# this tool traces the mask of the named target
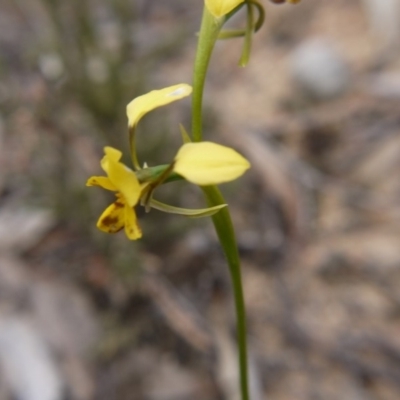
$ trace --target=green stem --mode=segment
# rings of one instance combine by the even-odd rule
[[[136,171],[140,171],[141,169],[137,156],[135,139],[136,140],[135,134],[136,130],[136,126],[130,126],[128,127],[129,135],[129,144],[132,163]]]
[[[246,317],[240,266],[240,260],[235,235],[234,229],[228,208],[226,207],[212,217],[215,228],[222,248],[228,263],[232,282],[237,320],[237,335],[239,354],[240,387],[242,400],[249,400],[248,381],[247,352],[246,329]],[[193,139],[196,143],[202,140],[202,104],[205,80],[212,52],[225,18],[215,19],[205,7],[199,36],[198,47],[195,60],[193,89],[192,100],[192,131]],[[208,186],[202,188],[208,204],[211,207],[226,203],[222,195],[216,186]]]
[[[204,9],[197,48],[196,57],[194,67],[193,85],[192,104],[192,134],[194,143],[202,140],[202,124],[203,118],[202,114],[203,108],[202,109],[204,86],[209,63],[213,49],[221,28],[225,20],[224,18],[217,19],[212,16],[204,6]]]
[[[246,315],[240,265],[240,261],[234,229],[228,207],[222,209],[217,213],[212,216],[213,221],[220,243],[222,247],[228,263],[233,289],[236,313],[237,321],[237,337],[239,352],[239,361],[240,385],[242,400],[249,400],[248,375],[247,347],[246,332]],[[207,200],[208,206],[211,207],[226,203],[217,186],[208,186],[202,188]]]

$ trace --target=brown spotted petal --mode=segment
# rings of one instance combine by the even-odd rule
[[[106,209],[102,214],[99,219],[97,223],[97,227],[101,230],[107,233],[115,233],[119,231],[124,227],[125,223],[125,209],[126,203],[121,197],[117,200],[108,207]]]

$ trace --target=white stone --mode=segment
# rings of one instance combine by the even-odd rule
[[[319,99],[328,99],[342,94],[350,85],[350,72],[346,62],[340,54],[328,40],[323,38],[317,38],[308,40],[300,45],[293,53],[290,60],[289,71],[293,80],[308,96]]]

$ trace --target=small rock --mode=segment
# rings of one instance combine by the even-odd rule
[[[339,52],[338,53],[328,40],[321,38],[315,38],[307,41],[300,45],[294,52],[291,57],[290,64],[290,73],[293,80],[308,97],[321,100],[327,99],[338,96],[344,93],[349,86],[350,82],[350,72],[347,64]]]

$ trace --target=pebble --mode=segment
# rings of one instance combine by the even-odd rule
[[[292,79],[297,86],[302,90],[304,95],[319,100],[324,100],[339,96],[345,92],[350,85],[350,71],[346,62],[342,56],[333,46],[328,39],[320,38],[314,38],[303,42],[293,53],[290,59],[289,71]]]

